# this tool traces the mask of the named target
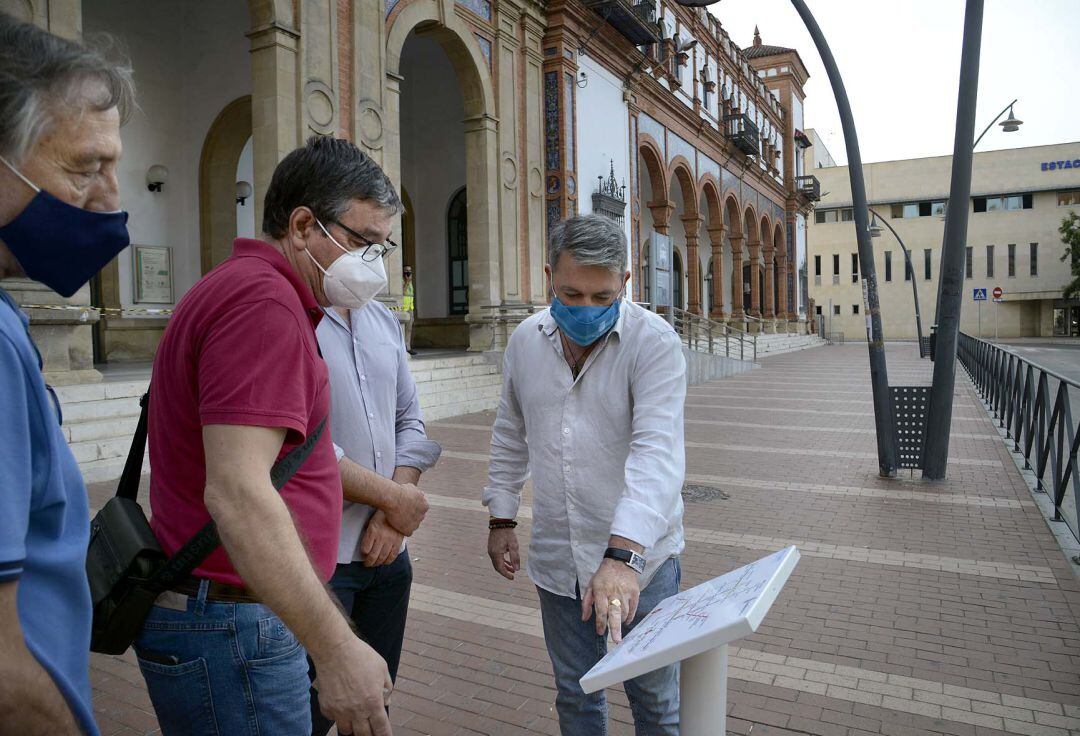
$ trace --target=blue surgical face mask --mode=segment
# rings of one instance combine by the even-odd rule
[[[621,297],[616,297],[609,306],[568,306],[559,301],[553,290],[550,312],[557,325],[566,338],[578,345],[583,347],[593,344],[614,327],[620,314]]]
[[[36,192],[36,196],[16,218],[0,229],[0,239],[12,253],[27,276],[44,284],[65,297],[70,297],[125,248],[131,241],[126,225],[129,214],[122,211],[105,213],[86,210],[66,203],[39,188],[1,156],[0,161]]]

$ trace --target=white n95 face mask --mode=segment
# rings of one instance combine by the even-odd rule
[[[324,275],[323,284],[324,291],[332,306],[350,309],[361,309],[388,286],[388,280],[382,256],[368,262],[361,257],[362,251],[349,251],[331,236],[322,223],[316,220],[319,226],[330,241],[343,251],[344,255],[338,258],[327,268],[323,268],[308,250],[304,250]]]

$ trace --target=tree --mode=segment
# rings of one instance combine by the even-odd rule
[[[1070,258],[1072,281],[1064,288],[1064,298],[1069,299],[1080,293],[1080,216],[1076,212],[1072,212],[1063,219],[1058,231],[1062,236],[1062,241],[1066,247],[1065,252],[1061,257],[1062,261]]]

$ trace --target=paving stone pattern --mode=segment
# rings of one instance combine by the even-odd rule
[[[1008,733],[1047,736],[1080,736],[1080,587],[963,373],[958,378],[948,481],[928,485],[906,470],[898,479],[878,478],[865,346],[829,346],[764,359],[762,369],[691,389],[687,404],[687,481],[724,490],[714,500],[687,503],[687,548],[682,559],[684,585],[694,585],[795,542],[804,556],[761,629],[732,650],[728,724],[730,734],[815,734],[835,736],[942,734],[984,736]],[[485,554],[485,511],[480,504],[493,413],[487,412],[430,423],[429,431],[447,450],[439,466],[423,479],[433,508],[410,544],[416,574],[405,651],[392,709],[396,735],[557,734],[551,673],[542,638],[535,589],[522,574],[511,584],[495,574]],[[121,657],[92,657],[96,713],[105,734],[155,734],[156,722],[131,653]],[[932,366],[904,345],[888,348],[892,384],[928,384]],[[632,719],[621,689],[609,689],[613,735],[633,734]],[[525,546],[530,528],[531,494],[527,485],[519,532]],[[102,485],[91,487],[91,504],[98,508],[113,489]]]

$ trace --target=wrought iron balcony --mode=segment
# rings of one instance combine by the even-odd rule
[[[760,136],[758,128],[750,116],[743,112],[724,116],[725,130],[725,137],[730,141],[740,150],[747,155],[760,155]]]
[[[656,22],[655,5],[648,1],[618,0],[583,0],[583,5],[603,16],[606,21],[636,46],[655,44],[661,40],[659,28]]]
[[[799,192],[811,201],[819,201],[821,197],[819,180],[813,175],[806,175],[804,176],[795,177],[796,186]]]

